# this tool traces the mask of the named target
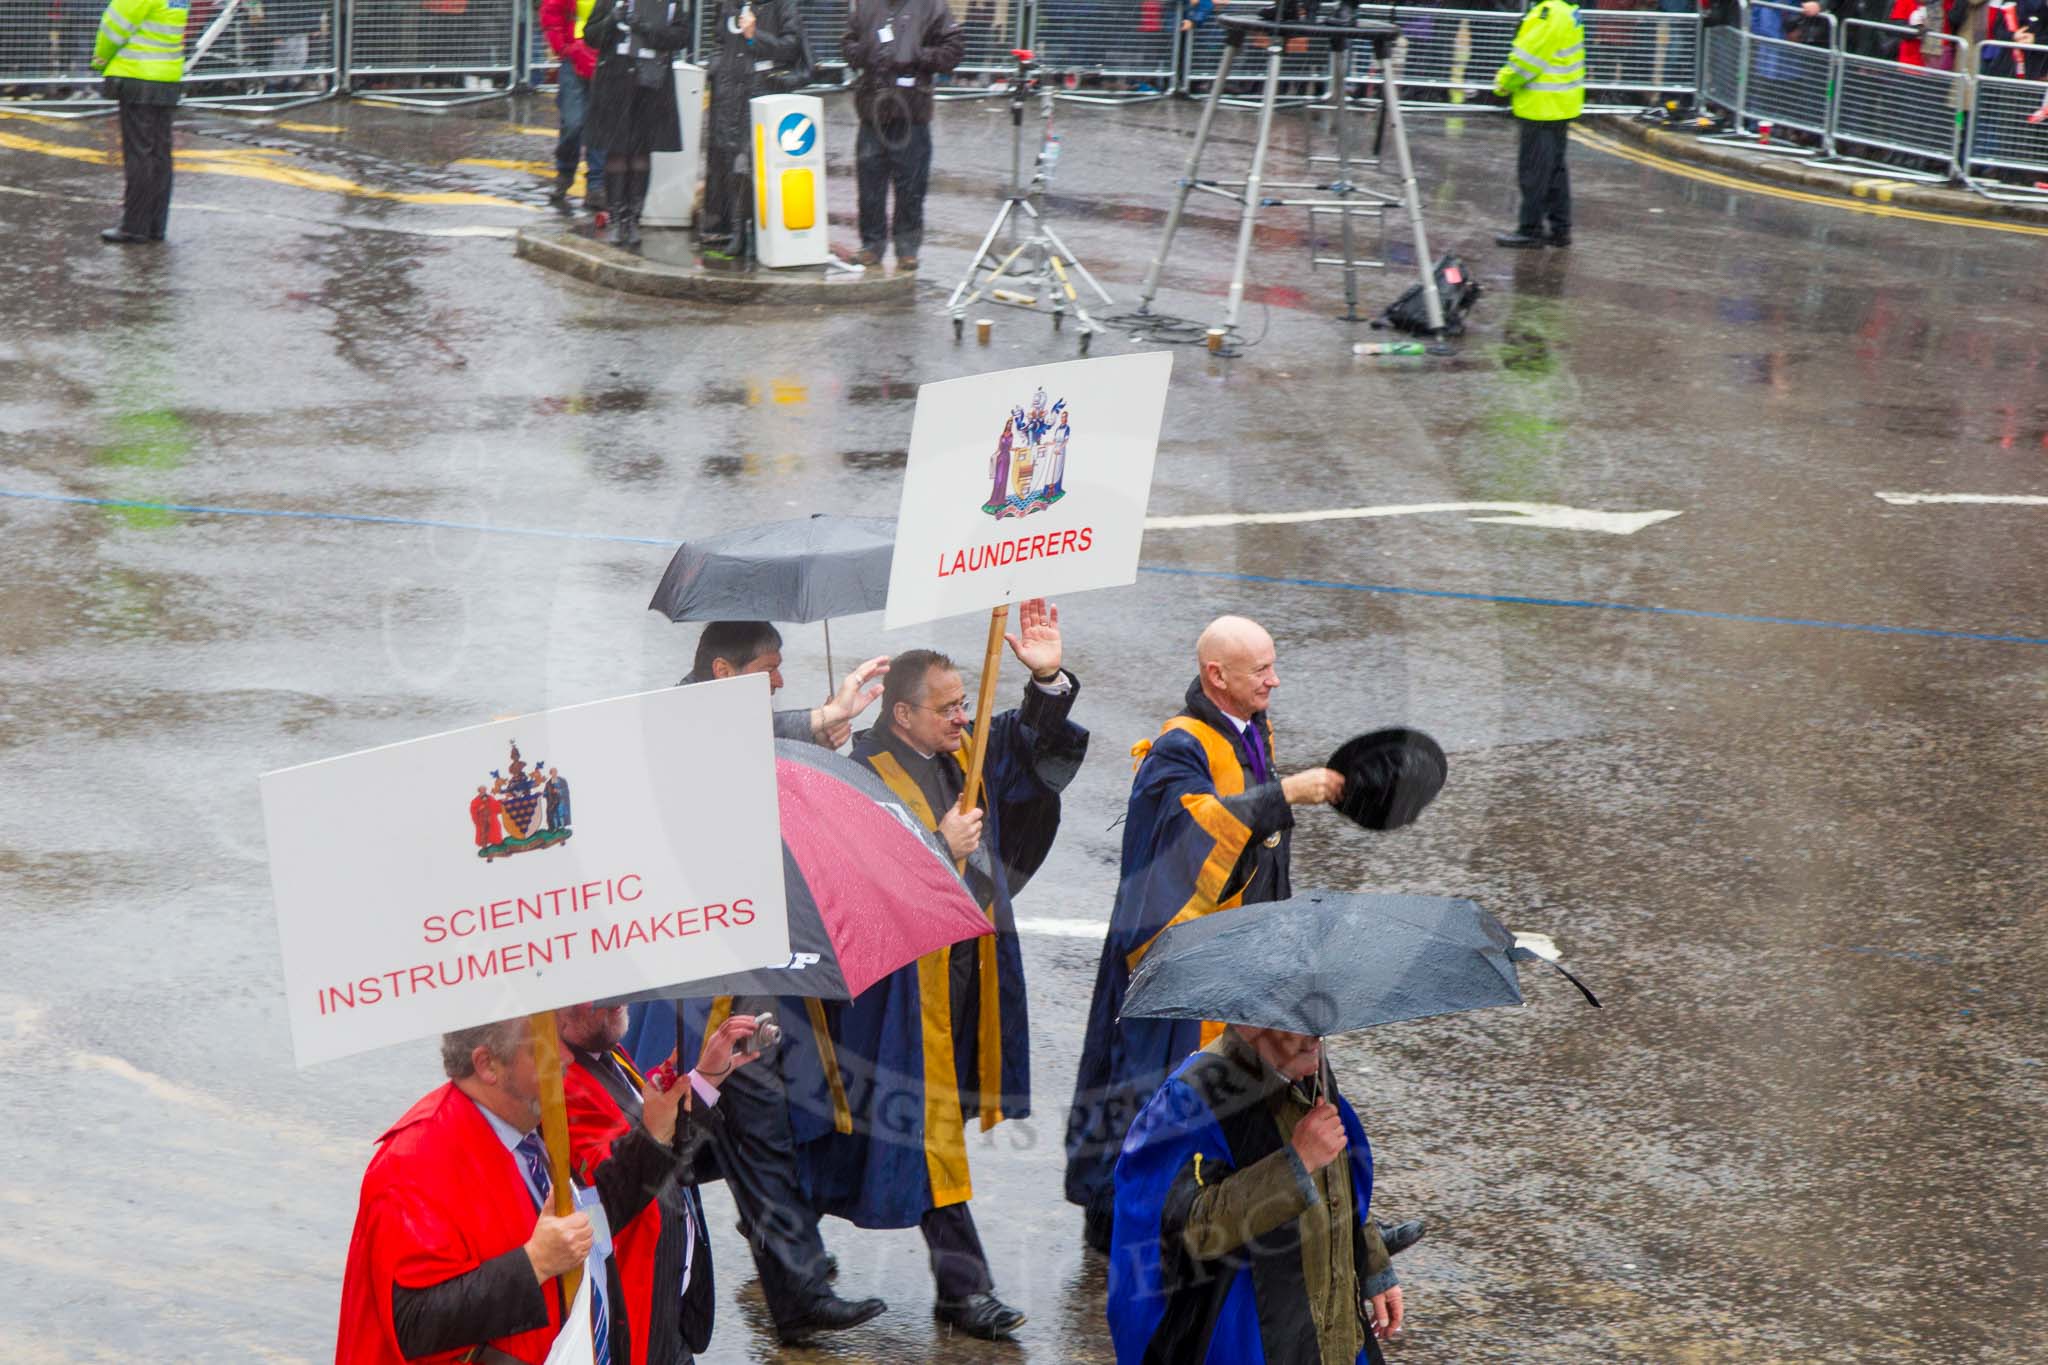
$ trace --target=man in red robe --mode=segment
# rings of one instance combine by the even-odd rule
[[[441,1052],[449,1083],[422,1098],[383,1137],[365,1175],[345,1272],[337,1344],[336,1365],[400,1365],[409,1361],[448,1362],[473,1358],[541,1365],[561,1325],[562,1304],[548,1281],[584,1263],[594,1237],[588,1218],[580,1212],[559,1218],[542,1211],[549,1192],[546,1155],[538,1134],[539,1084],[526,1018],[445,1034]],[[668,1169],[680,1097],[651,1092],[640,1125],[612,1144],[623,1199],[604,1201],[609,1222],[622,1227],[639,1214]]]
[[[481,848],[502,841],[500,821],[502,806],[485,786],[480,785],[470,805],[477,848]]]
[[[739,1050],[757,1029],[754,1016],[732,1015],[705,1039],[698,1066],[674,1090],[684,1114],[669,1145],[673,1166],[632,1220],[614,1225],[613,1254],[608,1264],[609,1360],[598,1365],[685,1365],[709,1345],[714,1309],[710,1248],[694,1172],[696,1157],[717,1121],[718,1083],[760,1054]],[[557,1010],[556,1018],[567,1055],[564,1078],[573,1171],[580,1182],[598,1190],[608,1210],[630,1193],[613,1187],[637,1176],[632,1164],[613,1160],[617,1145],[640,1125],[650,1087],[618,1045],[628,1026],[627,1008],[580,1005]]]

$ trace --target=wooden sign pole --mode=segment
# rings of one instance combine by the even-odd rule
[[[537,1064],[541,1109],[541,1128],[548,1155],[553,1195],[550,1213],[560,1218],[575,1211],[570,1166],[570,1149],[564,1088],[564,1063],[554,1011],[548,1010],[531,1015],[533,1053]],[[560,1275],[563,1315],[574,1301],[582,1272],[580,1267]]]
[[[990,729],[990,719],[999,672],[1009,607],[1005,605],[992,609],[984,661],[980,676],[978,698],[974,716],[976,727],[972,735],[973,747],[959,808],[963,814],[974,809],[979,799]]]

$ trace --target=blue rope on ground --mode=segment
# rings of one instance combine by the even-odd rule
[[[1512,605],[1619,611],[1635,614],[1888,635],[2048,647],[2048,638],[2012,634],[1844,622],[1590,600],[1424,588],[1256,574],[1244,572],[1140,565],[1141,573],[1316,589]],[[63,504],[206,515],[316,520],[656,546],[671,548],[680,543],[674,539],[540,528],[529,528],[350,513],[177,504],[0,489],[0,497]]]

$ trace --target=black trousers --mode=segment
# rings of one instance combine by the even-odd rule
[[[916,123],[877,125],[861,122],[856,144],[859,230],[863,248],[879,253],[892,236],[898,258],[918,256],[921,245],[924,225],[924,201],[928,190],[932,155],[930,125]],[[892,186],[895,194],[893,224],[888,212],[888,196]]]
[[[174,105],[145,104],[124,100],[118,105],[124,157],[125,188],[122,230],[132,235],[160,240],[165,236],[172,189],[172,133]]]
[[[830,1292],[824,1276],[826,1254],[815,1213],[809,1205],[801,1185],[778,1049],[728,1076],[720,1088],[719,1110],[726,1120],[715,1129],[714,1147],[728,1188],[746,1226],[750,1247],[770,1314],[779,1324],[800,1317],[815,1301]],[[737,999],[734,1008],[744,1014],[776,1009],[772,999]]]
[[[729,249],[738,254],[745,245],[743,233],[750,224],[752,188],[748,156],[743,143],[707,142],[706,176],[699,237],[707,245],[730,244]]]
[[[1525,235],[1542,236],[1547,222],[1550,233],[1568,235],[1571,225],[1570,187],[1566,158],[1570,120],[1543,121],[1519,119],[1518,172],[1521,202],[1518,230]]]
[[[993,1290],[992,1277],[969,1205],[965,1202],[926,1211],[919,1224],[927,1245],[935,1286],[940,1300],[955,1300]],[[955,945],[950,955],[949,988],[957,1083],[964,1103],[978,1092],[979,992],[984,985],[995,990],[994,984],[981,982],[976,942]],[[898,237],[898,256],[906,254]]]
[[[926,1211],[920,1222],[920,1230],[927,1245],[937,1294],[941,1300],[956,1300],[992,1290],[992,1280],[987,1261],[969,1205],[965,1202]]]

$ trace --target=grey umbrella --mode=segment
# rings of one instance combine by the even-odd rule
[[[1469,899],[1307,891],[1285,901],[1218,912],[1169,930],[1151,950],[1133,978],[1121,1012],[1127,1016],[1214,1020],[1323,1036],[1402,1020],[1523,1002],[1514,963],[1547,960],[1597,1007],[1593,993],[1556,963],[1556,948],[1542,935],[1515,935]]]
[[[886,602],[895,537],[894,523],[888,519],[821,515],[753,526],[686,542],[675,553],[649,605],[673,621],[752,619],[804,623],[880,609]],[[828,677],[833,674],[827,624]]]

